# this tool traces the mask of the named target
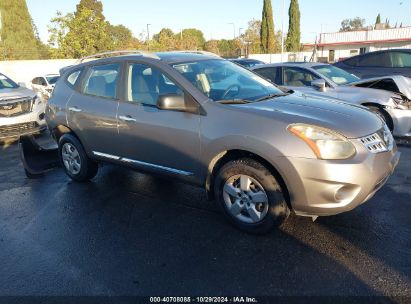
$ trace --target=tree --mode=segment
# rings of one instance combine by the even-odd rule
[[[341,25],[340,32],[355,31],[362,30],[366,29],[365,23],[365,19],[363,19],[359,17],[356,17],[352,19],[344,19],[341,23]]]
[[[50,37],[49,42],[51,46],[57,47],[57,49],[53,51],[53,57],[72,58],[77,58],[107,50],[113,49],[114,46],[111,40],[111,36],[110,25],[105,21],[101,19],[95,11],[82,7],[81,9],[73,14],[67,14],[65,17],[58,13],[56,18],[52,19],[52,23],[55,27],[49,27]]]
[[[261,37],[260,37],[262,24],[261,20],[256,20],[254,19],[248,22],[248,27],[244,33],[241,37],[245,42],[248,46],[249,53],[251,53],[258,54],[262,52],[261,47]]]
[[[127,49],[129,48],[131,43],[132,43],[133,37],[131,30],[126,27],[123,25],[112,25],[108,23],[109,32],[109,36],[114,49],[117,50]]]
[[[42,44],[40,40],[36,35],[30,15],[25,0],[0,0],[1,28],[0,36],[1,40],[1,55],[5,59],[38,59],[42,56],[40,48]]]
[[[260,32],[261,42],[261,48],[264,53],[274,53],[278,48],[278,44],[275,39],[274,23],[272,9],[271,0],[264,0],[262,15],[261,34]]]
[[[205,40],[204,35],[202,31],[194,28],[190,28],[188,29],[184,29],[182,32],[182,40],[188,39],[186,40],[193,40],[195,41],[195,45],[193,45],[193,49],[197,49],[201,50],[204,48]],[[176,34],[177,38],[176,36],[177,39],[181,39],[180,34]]]
[[[286,41],[286,47],[287,51],[294,52],[295,52],[299,51],[301,47],[300,40],[301,36],[300,27],[300,12],[299,7],[298,0],[291,0],[290,6],[289,9],[289,28]]]
[[[94,17],[98,17],[100,20],[105,21],[105,18],[103,14],[103,5],[101,1],[95,0],[80,0],[80,2],[76,7],[76,11],[75,16],[77,16],[83,9],[87,9],[93,11],[93,15]]]
[[[375,25],[380,24],[381,24],[381,18],[380,13],[379,13],[376,19]]]
[[[219,41],[217,40],[210,40],[206,42],[204,46],[204,50],[210,52],[214,53],[219,55],[220,53],[218,46],[219,45]]]

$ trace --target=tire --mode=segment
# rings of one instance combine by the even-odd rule
[[[59,143],[59,157],[63,167],[66,173],[69,177],[75,181],[80,182],[84,182],[88,181],[96,176],[98,169],[98,164],[89,158],[86,153],[82,145],[78,139],[74,136],[70,134],[65,134],[60,138]]]
[[[218,205],[231,224],[243,231],[255,234],[264,234],[279,226],[288,218],[290,211],[285,200],[281,187],[274,175],[266,167],[254,160],[246,158],[230,161],[221,168],[216,177],[214,185],[214,191]]]
[[[387,125],[391,132],[393,132],[394,126],[393,127],[393,122],[391,118],[388,113],[381,109],[377,107],[373,106],[368,106],[368,109],[380,117]]]

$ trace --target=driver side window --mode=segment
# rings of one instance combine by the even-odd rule
[[[284,67],[283,70],[282,77],[283,81],[283,85],[286,86],[302,87],[307,86],[305,87],[310,87],[313,80],[320,79],[316,75],[306,70],[298,68],[288,67]]]
[[[171,80],[157,69],[143,64],[130,64],[128,72],[128,101],[156,107],[159,96],[166,95],[177,95],[184,96],[184,92]]]

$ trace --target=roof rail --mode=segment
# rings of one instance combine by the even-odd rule
[[[175,51],[173,52],[180,53],[187,53],[198,54],[207,55],[209,56],[221,58],[222,57],[214,53],[206,51],[196,50],[183,50],[181,51]]]
[[[134,54],[139,55],[144,57],[148,57],[156,59],[160,59],[160,57],[159,57],[153,53],[145,51],[135,50],[123,50],[119,51],[112,51],[104,52],[84,57],[78,60],[77,60],[75,64],[79,64],[84,62],[85,60],[92,59],[97,59],[101,58],[118,56],[125,55]]]

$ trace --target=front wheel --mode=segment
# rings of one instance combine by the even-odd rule
[[[70,134],[65,134],[60,138],[59,143],[59,153],[60,159],[63,165],[64,170],[69,177],[76,181],[81,182],[87,181],[93,178],[97,174],[98,168],[97,163],[90,159],[87,155],[82,145],[78,139],[74,136]]]
[[[278,182],[271,172],[261,164],[251,159],[244,158],[239,160],[230,161],[221,168],[215,180],[214,190],[217,198],[218,204],[225,215],[233,225],[242,230],[251,233],[260,234],[267,233],[275,227],[281,225],[291,213],[284,198],[283,192]]]

